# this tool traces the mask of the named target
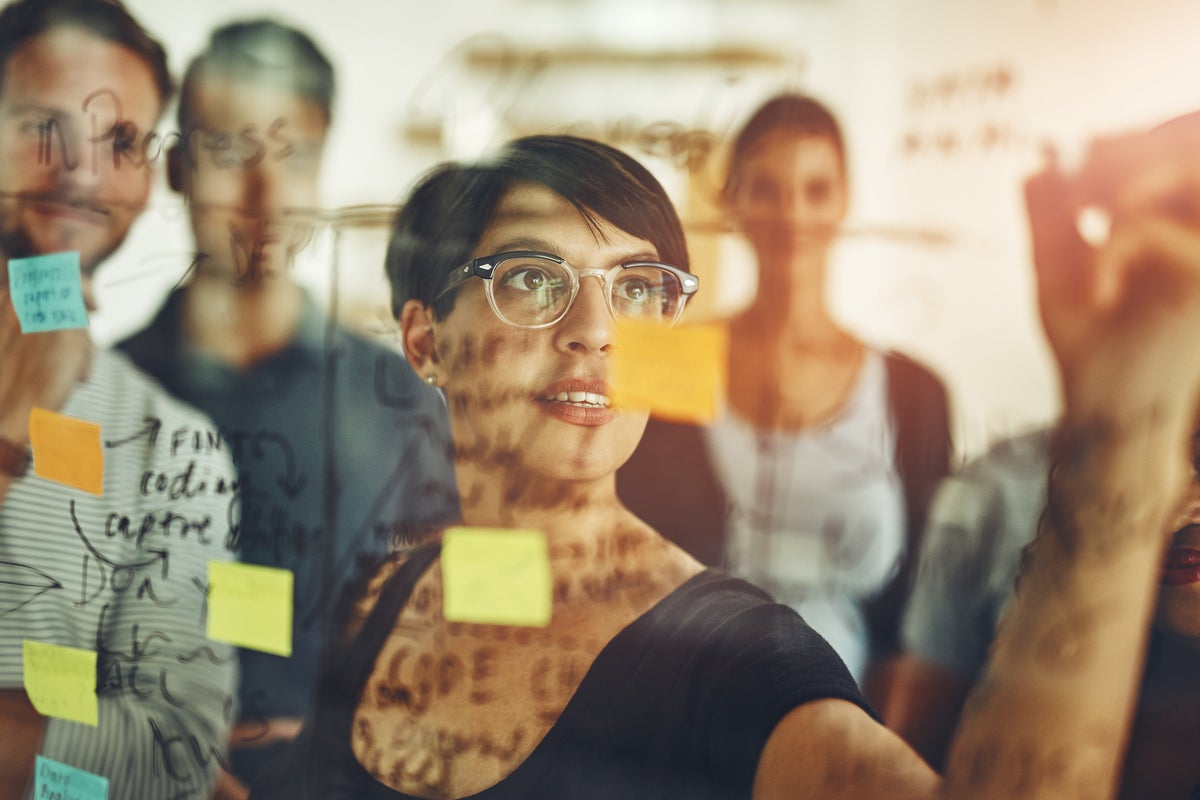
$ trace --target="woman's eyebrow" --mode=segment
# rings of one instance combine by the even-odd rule
[[[531,250],[553,254],[557,254],[555,248],[550,242],[534,237],[514,237],[516,238],[507,239],[497,246],[496,252],[500,253],[517,250]]]
[[[504,240],[497,246],[494,252],[498,254],[518,250],[528,250],[541,252],[565,258],[558,247],[548,241],[535,237],[521,236]],[[652,250],[642,250],[636,252],[620,255],[609,260],[612,265],[637,261],[660,261],[660,256]]]

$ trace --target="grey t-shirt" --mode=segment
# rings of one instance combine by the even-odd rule
[[[1050,429],[1042,429],[1001,442],[942,482],[932,504],[914,585],[903,620],[902,638],[905,650],[973,681],[982,668],[998,622],[1010,601],[1024,546],[1035,536],[1044,502],[1049,464]]]

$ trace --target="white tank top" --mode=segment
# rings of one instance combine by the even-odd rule
[[[905,546],[905,507],[903,489],[895,463],[895,432],[888,405],[886,365],[882,353],[868,351],[853,391],[834,417],[821,425],[798,432],[761,432],[728,411],[706,433],[708,449],[731,505],[726,556],[728,568],[770,592],[780,602],[792,607],[836,649],[860,684],[871,653],[861,604],[886,586],[896,572]]]

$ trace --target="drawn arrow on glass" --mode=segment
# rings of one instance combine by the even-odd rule
[[[0,616],[13,612],[51,590],[64,588],[59,581],[30,566],[6,561],[0,561]]]
[[[261,431],[255,434],[251,442],[252,452],[255,457],[260,459],[264,458],[266,451],[265,444],[274,444],[278,446],[284,459],[284,474],[277,477],[276,482],[288,497],[296,497],[306,484],[306,476],[297,472],[296,456],[288,439],[277,433],[265,431]]]
[[[135,441],[143,436],[147,436],[147,442],[152,449],[155,445],[156,441],[162,426],[162,421],[154,417],[147,416],[143,418],[145,426],[140,430],[128,437],[118,440],[105,440],[105,446],[111,449]]]

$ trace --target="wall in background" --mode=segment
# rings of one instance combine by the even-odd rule
[[[177,74],[217,23],[267,13],[306,28],[326,48],[339,72],[340,98],[323,181],[329,207],[395,203],[422,172],[446,157],[475,157],[512,135],[545,130],[571,130],[608,139],[643,159],[668,186],[693,230],[693,248],[706,285],[701,314],[726,314],[750,297],[753,265],[734,237],[705,233],[722,139],[760,100],[782,87],[809,91],[832,104],[848,134],[853,196],[849,231],[838,251],[831,300],[846,323],[874,343],[910,351],[941,371],[953,391],[961,451],[970,455],[995,438],[1051,419],[1057,410],[1052,370],[1038,329],[1020,198],[1020,180],[1037,167],[1045,143],[1076,157],[1090,134],[1141,126],[1199,106],[1200,50],[1191,39],[1200,27],[1200,5],[1183,0],[980,0],[722,2],[708,0],[442,0],[434,4],[369,0],[180,4],[154,0],[128,0],[137,15],[166,42]],[[127,245],[101,273],[96,337],[108,341],[140,326],[190,263],[190,238],[179,200],[161,185]],[[334,263],[345,312],[384,336],[389,325],[380,267],[386,230],[379,224],[321,233],[296,269],[319,297],[327,298]]]

